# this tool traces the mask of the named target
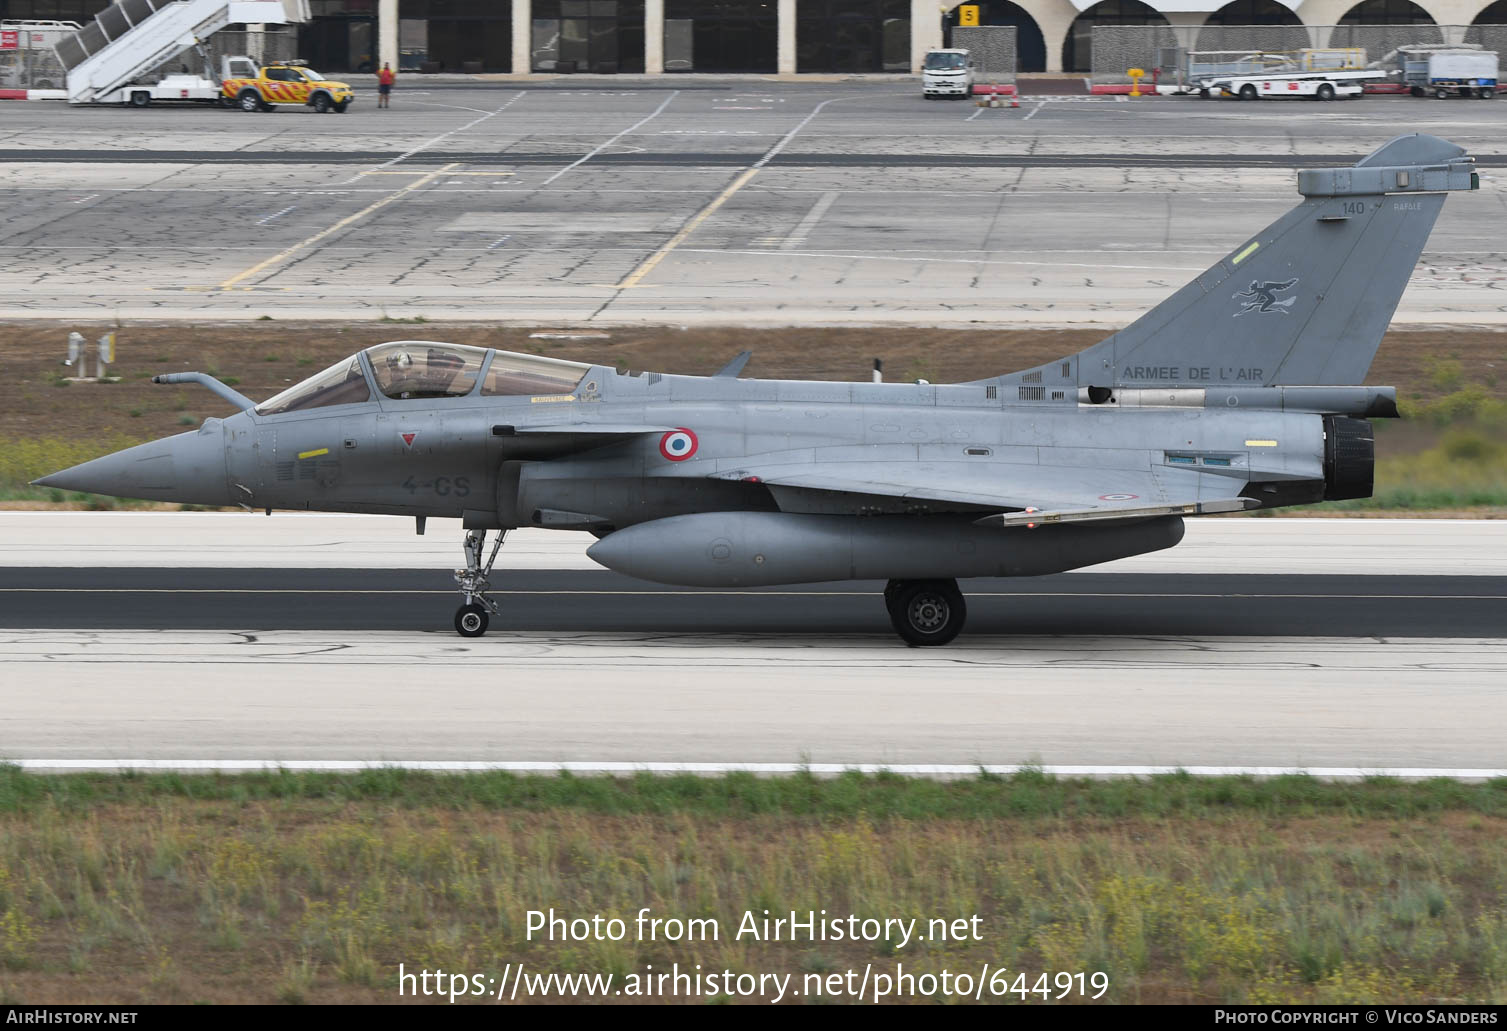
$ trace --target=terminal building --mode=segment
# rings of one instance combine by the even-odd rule
[[[926,51],[946,44],[962,18],[960,6],[975,7],[978,25],[1015,25],[1018,72],[1089,72],[1092,29],[1099,25],[1160,26],[1507,25],[1507,0],[1236,0],[1217,7],[1209,0],[978,0],[967,6],[932,0],[307,0],[312,19],[298,28],[298,55],[326,72],[371,73],[385,61],[408,73],[626,73],[670,76],[689,73],[838,74],[916,72]],[[0,20],[63,19],[85,22],[109,5],[101,0],[0,0]]]

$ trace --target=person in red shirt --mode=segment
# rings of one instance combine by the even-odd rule
[[[384,63],[383,68],[376,74],[379,81],[379,109],[389,108],[391,90],[396,78],[388,63]]]

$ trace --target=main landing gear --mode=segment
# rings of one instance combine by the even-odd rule
[[[504,540],[507,531],[498,529],[496,539],[484,565],[480,561],[485,548],[487,531],[468,530],[463,545],[467,563],[466,568],[456,570],[454,576],[466,602],[455,612],[454,627],[462,637],[475,638],[484,635],[488,627],[490,614],[499,614],[498,606],[488,597],[489,583],[488,578]]]
[[[890,580],[885,588],[884,597],[894,630],[911,646],[935,646],[947,644],[957,636],[966,622],[966,604],[955,580]]]

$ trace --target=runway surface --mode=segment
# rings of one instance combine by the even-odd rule
[[[302,630],[445,630],[458,600],[451,577],[462,533],[456,520],[431,520],[426,535],[416,536],[411,521],[395,517],[280,514],[274,518],[234,513],[0,513],[0,628]],[[1189,520],[1184,542],[1173,549],[1051,577],[966,580],[971,634],[1491,637],[1507,634],[1507,521],[1278,519]],[[525,529],[511,532],[492,577],[503,612],[496,631],[813,634],[888,634],[877,581],[710,591],[651,583],[604,570],[585,556],[589,534]]]
[[[1143,637],[969,637],[946,649],[908,649],[882,638],[805,635],[508,634],[468,642],[447,634],[392,632],[36,631],[0,632],[6,702],[0,721],[0,754],[9,759],[80,760],[289,760],[705,763],[988,764],[1036,761],[1048,764],[1384,769],[1505,768],[1501,730],[1507,718],[1507,641],[1489,640]]]
[[[1028,579],[977,579],[964,582],[970,635],[1172,635],[1400,637],[1497,637],[1507,628],[1507,577],[1187,575],[1075,573]],[[449,575],[443,571],[316,569],[201,569],[187,570],[6,568],[0,571],[0,628],[299,630],[447,630],[460,598]],[[492,623],[494,636],[519,632],[636,632],[652,634],[768,634],[827,637],[838,634],[890,636],[878,581],[737,590],[681,588],[649,583],[610,572],[527,570],[492,577],[502,612]]]
[[[4,513],[0,525],[0,756],[43,769],[153,765],[198,769],[298,762],[316,767],[389,762],[577,769],[880,766],[941,773],[1035,761],[1066,772],[1144,772],[1153,768],[1445,772],[1476,777],[1507,770],[1507,523],[1434,520],[1211,519],[1190,521],[1186,543],[1170,551],[1051,578],[969,583],[970,628],[947,649],[908,649],[890,634],[872,584],[815,585],[748,592],[688,591],[632,581],[594,568],[583,556],[583,535],[522,531],[506,546],[498,574],[504,615],[485,639],[463,640],[448,630],[458,529],[438,519],[418,538],[407,521],[382,517],[143,513]]]
[[[10,215],[0,233],[0,318],[134,319],[391,318],[678,324],[1124,325],[1296,203],[1294,166],[1351,162],[1403,130],[1432,131],[1467,146],[1482,162],[1482,191],[1451,198],[1405,294],[1395,324],[1499,324],[1507,314],[1507,253],[1496,230],[1507,210],[1502,104],[1444,105],[1386,96],[1336,104],[1219,104],[1179,98],[1035,98],[1012,110],[924,102],[912,83],[840,84],[737,82],[723,88],[595,89],[572,86],[403,89],[391,111],[375,111],[366,92],[345,116],[289,110],[267,115],[201,108],[91,109],[45,102],[8,104],[0,138],[0,198]]]

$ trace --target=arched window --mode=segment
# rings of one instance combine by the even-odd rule
[[[1363,0],[1349,9],[1338,21],[1338,25],[1392,25],[1435,24],[1434,19],[1420,6],[1410,0]]]
[[[1295,51],[1316,45],[1300,18],[1288,7],[1273,0],[1233,0],[1211,14],[1198,34],[1194,49],[1203,52],[1266,51],[1276,53]]]
[[[1465,43],[1481,45],[1485,49],[1501,52],[1507,49],[1507,0],[1496,0],[1477,15],[1467,31],[1465,38]]]
[[[1233,0],[1214,12],[1206,21],[1206,25],[1301,25],[1301,19],[1288,7],[1273,0]]]
[[[1101,0],[1098,3],[1079,14],[1070,27],[1063,49],[1063,69],[1070,72],[1093,72],[1092,31],[1095,25],[1167,26],[1167,19],[1153,8],[1136,0]]]
[[[1330,45],[1364,47],[1372,58],[1381,56],[1404,44],[1435,44],[1445,42],[1431,15],[1411,0],[1363,0],[1349,9],[1339,20],[1332,34]],[[1391,28],[1391,27],[1425,26],[1427,28]]]
[[[1016,26],[1016,69],[1023,72],[1038,72],[1046,70],[1046,58],[1044,37],[1034,18],[1024,8],[1008,0],[972,0],[980,9],[980,26]],[[958,12],[956,6],[946,15],[946,46],[966,46],[964,41],[953,42],[952,32],[958,25]]]

